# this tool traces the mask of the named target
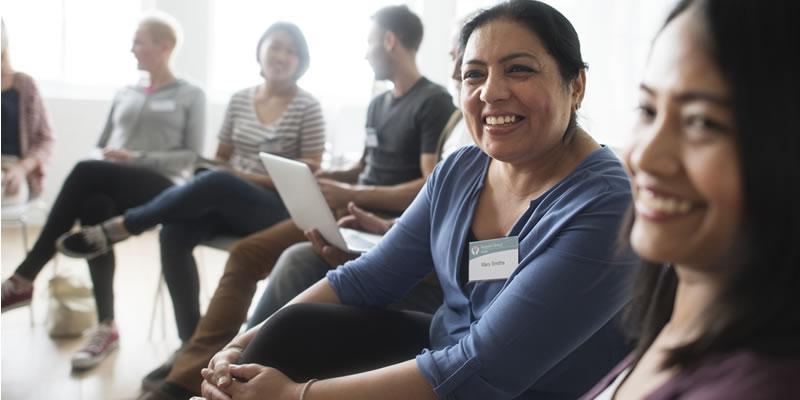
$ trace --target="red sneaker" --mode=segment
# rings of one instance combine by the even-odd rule
[[[2,295],[2,309],[0,312],[5,312],[17,308],[29,305],[31,302],[33,291],[33,287],[32,283],[27,282],[13,274],[12,276],[3,282],[0,288]]]
[[[118,348],[119,344],[119,335],[116,327],[113,322],[105,322],[98,325],[85,346],[74,354],[71,360],[73,369],[82,370],[92,368],[99,364],[105,357]]]

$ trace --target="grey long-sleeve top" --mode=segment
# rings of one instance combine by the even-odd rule
[[[133,86],[125,87],[116,94],[104,128],[98,143],[99,148],[120,148],[128,150],[135,154],[134,164],[154,169],[172,180],[181,180],[193,165],[197,155],[202,152],[205,130],[205,96],[203,90],[181,78],[152,92],[148,92],[145,88]]]

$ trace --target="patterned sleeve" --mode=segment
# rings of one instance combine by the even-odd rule
[[[325,124],[321,106],[319,102],[314,98],[309,95],[309,103],[303,114],[300,128],[299,145],[300,158],[304,158],[318,155],[324,151],[325,143]]]
[[[220,143],[231,144],[233,139],[232,140],[233,132],[233,106],[237,97],[241,93],[235,93],[228,102],[224,116],[223,122],[218,135],[218,139]]]
[[[48,161],[52,153],[53,137],[47,114],[41,97],[37,87],[33,79],[26,75],[20,74],[24,79],[25,90],[28,94],[27,99],[28,104],[24,105],[27,111],[27,115],[25,115],[27,128],[29,136],[29,143],[28,156],[33,156],[41,163]]]

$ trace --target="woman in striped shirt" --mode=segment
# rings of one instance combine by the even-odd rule
[[[113,244],[161,224],[160,236],[162,268],[173,302],[179,336],[183,342],[190,338],[200,317],[198,276],[192,249],[202,241],[221,234],[248,235],[290,217],[258,157],[258,152],[263,151],[296,159],[315,165],[319,164],[324,146],[324,123],[319,101],[297,86],[297,81],[308,68],[309,58],[306,42],[300,30],[291,23],[279,22],[269,27],[259,40],[256,54],[264,81],[257,86],[239,91],[230,100],[219,136],[219,144],[211,170],[199,173],[186,184],[170,188],[145,205],[128,210],[122,215],[62,237],[58,242],[59,251],[74,257],[93,258],[108,251]]]

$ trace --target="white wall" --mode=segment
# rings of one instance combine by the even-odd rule
[[[106,88],[82,88],[44,82],[40,86],[56,137],[54,156],[46,177],[43,198],[48,204],[52,204],[64,179],[75,164],[89,154],[90,149],[94,148],[110,107],[113,91]],[[158,9],[175,17],[181,24],[185,40],[172,63],[178,74],[203,87],[208,87],[209,75],[208,60],[210,56],[207,44],[212,34],[210,19],[210,0],[144,0],[142,9]],[[456,0],[412,0],[410,5],[421,17],[425,26],[425,37],[418,56],[420,68],[431,79],[443,85],[449,84],[450,66],[448,59],[449,39],[455,8]],[[363,139],[363,127],[366,105],[337,109],[335,113],[323,104],[329,138],[333,148],[342,153],[358,153]],[[222,120],[227,98],[216,98],[209,96],[207,108],[205,155],[212,156],[217,145],[216,134]],[[43,218],[34,214],[32,224],[42,223]],[[352,45],[363,46],[362,42]],[[135,66],[131,57],[131,67]]]
[[[57,194],[63,181],[77,160],[87,157],[89,150],[95,147],[107,113],[111,104],[109,100],[95,100],[83,99],[79,100],[45,97],[44,103],[50,118],[50,122],[56,137],[52,160],[45,176],[43,197],[49,206]]]
[[[587,94],[581,113],[581,122],[602,142],[617,146],[623,145],[627,136],[627,121],[635,106],[636,73],[643,64],[650,39],[660,24],[664,14],[674,0],[659,0],[647,5],[635,0],[551,0],[552,4],[560,10],[573,22],[581,38],[584,57],[590,64]],[[77,161],[83,158],[95,144],[109,108],[113,89],[98,87],[71,87],[62,83],[39,82],[57,139],[52,164],[45,182],[44,199],[52,204],[63,179]],[[212,0],[143,0],[143,9],[158,8],[174,16],[181,24],[186,38],[174,61],[175,71],[204,88],[209,88],[210,39],[214,37],[212,18]],[[451,67],[448,54],[454,19],[476,7],[494,4],[497,0],[397,0],[406,3],[423,19],[425,34],[418,58],[421,71],[432,80],[448,86]],[[363,137],[363,126],[366,104],[341,107],[333,107],[323,102],[330,148],[341,154],[359,153]],[[216,136],[228,97],[210,94],[207,110],[205,156],[213,155],[216,145]],[[126,76],[133,76],[134,61],[131,56],[131,71],[119,71]],[[347,87],[347,82],[340,82],[333,76],[330,84]],[[342,44],[363,47],[364,42]],[[318,64],[337,60],[314,60]]]

